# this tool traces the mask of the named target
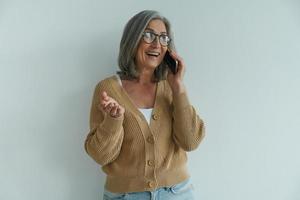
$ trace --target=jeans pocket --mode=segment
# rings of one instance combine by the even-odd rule
[[[170,187],[170,191],[174,194],[178,194],[183,193],[185,192],[193,189],[193,187],[190,180],[189,179],[187,180],[182,182],[178,184],[174,185]]]
[[[104,190],[104,200],[120,200],[124,199],[124,198],[126,195],[126,193],[116,193],[110,192],[106,190]]]

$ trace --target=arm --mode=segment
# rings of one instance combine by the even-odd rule
[[[171,56],[178,61],[178,70],[176,74],[168,73],[167,79],[172,92],[173,108],[172,115],[173,119],[173,123],[172,127],[173,131],[173,137],[177,145],[186,151],[191,151],[197,148],[204,136],[204,125],[202,120],[200,119],[192,105],[189,102],[184,84],[183,83],[183,79],[185,71],[185,65],[183,59],[174,52],[171,52]]]
[[[103,89],[99,83],[96,88],[94,93],[91,107],[90,118],[90,131],[85,141],[85,149],[88,154],[98,163],[103,166],[111,162],[116,159],[120,152],[124,135],[122,123],[123,123],[124,115],[119,116],[117,117],[113,117],[108,113],[103,110],[101,106],[101,96]]]
[[[172,112],[173,120],[173,137],[177,145],[186,151],[192,151],[198,147],[205,134],[203,121],[199,117],[196,112],[193,106],[189,102],[186,93],[182,93],[180,94],[173,94],[173,114]]]

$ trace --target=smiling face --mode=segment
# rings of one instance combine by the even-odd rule
[[[135,63],[138,68],[137,70],[139,71],[144,68],[146,68],[154,70],[162,61],[165,54],[167,50],[167,46],[162,46],[160,43],[158,38],[156,38],[153,42],[149,44],[145,42],[142,38],[138,46],[137,52],[135,58]],[[150,32],[152,32],[158,35],[167,35],[167,31],[164,22],[158,19],[157,19],[150,21],[145,31]]]

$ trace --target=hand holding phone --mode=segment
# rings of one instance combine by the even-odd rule
[[[167,50],[164,57],[164,60],[170,69],[173,74],[176,74],[177,70],[177,66],[178,62],[171,56],[169,50]]]

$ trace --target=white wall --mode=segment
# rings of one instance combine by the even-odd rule
[[[162,1],[158,0],[148,1],[129,0],[125,1],[63,0],[33,1],[1,0],[0,5],[0,153],[0,200],[24,199],[29,200],[62,200],[101,199],[105,177],[95,162],[84,152],[83,143],[88,131],[88,122],[90,103],[95,84],[100,80],[116,71],[118,47],[124,25],[131,16],[144,9],[157,9],[170,19],[173,24],[178,52],[185,59],[187,66],[185,80],[191,101],[205,120],[207,127],[207,135],[199,149],[189,154],[189,167],[199,200],[253,200],[300,200],[300,159],[299,154],[300,126],[300,93],[298,88],[300,84],[300,2],[295,0],[255,0],[249,1],[227,0]]]

